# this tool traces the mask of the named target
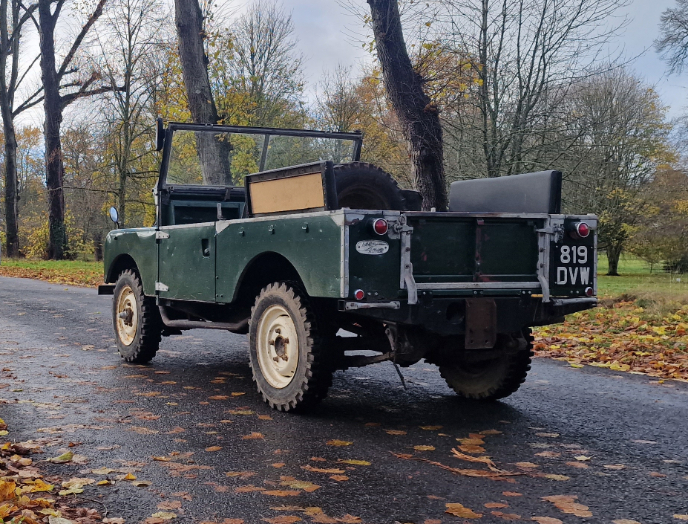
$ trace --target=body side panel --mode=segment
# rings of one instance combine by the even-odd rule
[[[234,221],[221,221],[217,223],[216,248],[216,293],[218,302],[230,302],[236,299],[236,295],[242,276],[253,261],[263,254],[276,253],[287,259],[295,268],[302,280],[308,294],[315,297],[339,298],[341,293],[342,267],[342,243],[343,213],[325,212],[290,216],[280,216]]]

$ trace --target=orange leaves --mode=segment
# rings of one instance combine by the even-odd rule
[[[262,520],[271,524],[292,524],[298,522],[302,520],[300,517],[287,515],[282,515],[272,518],[263,518]]]
[[[688,380],[688,337],[685,330],[688,325],[688,309],[685,305],[677,311],[666,313],[652,313],[636,306],[633,302],[619,302],[610,307],[597,309],[570,315],[563,324],[536,329],[536,355],[564,360],[577,367],[583,364],[619,371],[627,371],[644,373],[655,377]]]
[[[243,436],[241,440],[257,440],[264,439],[264,437],[262,433],[257,432],[253,432],[248,435]]]
[[[209,446],[211,447],[206,447],[205,450],[207,452],[216,452],[221,450],[223,448],[220,446]]]
[[[554,496],[542,497],[543,500],[553,503],[556,507],[564,513],[574,515],[580,517],[591,517],[593,512],[589,512],[589,507],[574,501],[579,497],[570,495],[552,495]]]
[[[326,474],[341,474],[345,473],[345,470],[337,468],[318,468],[308,465],[306,465],[301,468],[307,471]]]
[[[477,519],[482,517],[482,514],[475,512],[459,503],[447,503],[445,513],[458,517],[470,519]]]

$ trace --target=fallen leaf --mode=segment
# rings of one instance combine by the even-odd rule
[[[668,475],[657,472],[650,472],[649,475],[654,478],[663,478],[667,476]]]
[[[176,518],[178,516],[174,513],[170,512],[157,512],[152,515],[152,517],[157,518],[164,520],[171,520]]]
[[[635,520],[625,519],[617,519],[612,521],[613,524],[641,524],[641,523]]]
[[[570,461],[565,463],[565,464],[578,469],[587,469],[590,467],[586,464],[581,462],[576,462]]]
[[[491,514],[500,518],[504,520],[510,521],[519,520],[521,519],[520,515],[514,514],[504,513],[500,511],[492,511]]]
[[[562,523],[564,522],[559,519],[550,517],[542,517],[536,516],[531,518],[531,520],[538,523],[539,524],[564,524]]]
[[[229,413],[233,415],[253,415],[254,413],[253,411],[249,410],[229,410]]]
[[[583,455],[579,455],[574,457],[577,461],[585,462],[591,460],[591,457]]]
[[[561,453],[552,451],[542,451],[544,452],[535,453],[535,457],[536,456],[547,458],[556,458],[561,456]]]
[[[289,487],[293,489],[302,490],[307,492],[311,492],[315,491],[320,488],[320,486],[307,481],[291,480],[286,480],[281,482],[281,486]]]
[[[125,524],[125,519],[120,517],[114,517],[112,518],[104,518],[102,522],[105,524]]]
[[[556,438],[560,436],[560,434],[558,433],[549,433],[543,432],[541,433],[536,433],[536,436],[546,438]]]
[[[256,432],[252,432],[251,434],[243,436],[242,439],[245,440],[249,440],[264,439],[264,437],[262,433]]]
[[[554,495],[552,496],[542,497],[543,500],[553,503],[558,509],[567,514],[572,514],[579,517],[592,517],[592,512],[590,512],[588,506],[575,502],[575,500],[579,497],[571,495]]]
[[[430,445],[417,445],[413,448],[417,451],[434,451],[435,449],[435,447]]]
[[[451,514],[451,515],[463,518],[474,519],[481,518],[483,514],[476,513],[459,503],[446,503],[446,508],[445,513]]]
[[[316,468],[309,465],[306,465],[301,468],[308,471],[326,474],[341,474],[345,473],[345,470],[334,468]]]
[[[160,503],[157,505],[157,509],[164,510],[170,510],[181,509],[182,507],[182,502],[178,500],[170,500],[168,501],[164,501]]]
[[[517,467],[525,469],[534,469],[539,467],[539,465],[531,462],[516,462],[518,463],[514,463]]]
[[[688,521],[688,514],[675,514],[674,513],[673,518],[676,519],[684,521]]]
[[[342,463],[351,465],[364,466],[370,466],[371,464],[370,462],[363,460],[348,459],[344,460],[339,458],[338,463]]]
[[[519,497],[523,496],[522,494],[517,492],[506,491],[502,493],[504,496],[511,497]]]
[[[280,516],[272,518],[266,518],[260,519],[271,524],[292,524],[298,522],[302,520],[299,516],[284,515],[280,515]]]
[[[543,477],[551,480],[560,481],[566,481],[570,480],[570,477],[566,476],[567,475],[552,474],[544,474]]]
[[[259,491],[264,491],[264,488],[251,485],[249,485],[245,486],[239,487],[235,489],[235,493],[247,493]]]
[[[67,463],[73,460],[74,454],[70,451],[69,451],[57,457],[51,458],[48,459],[48,462],[56,463],[58,464]]]
[[[508,504],[497,502],[489,502],[484,504],[484,508],[485,507],[489,509],[500,509],[507,508]]]
[[[205,448],[205,451],[208,452],[215,452],[220,450],[223,448],[220,446],[212,446]]]
[[[285,465],[285,463],[272,463],[271,466],[278,469],[284,467]]]
[[[340,447],[349,446],[353,444],[353,442],[334,439],[335,440],[330,440],[326,442],[327,445]]]
[[[329,478],[338,482],[344,481],[348,481],[349,479],[349,477],[345,475],[333,475]]]
[[[626,466],[622,464],[617,464],[615,465],[606,465],[602,466],[606,469],[615,470],[620,470],[625,469]]]
[[[302,492],[295,490],[268,490],[266,491],[262,491],[262,494],[265,495],[283,497],[294,496],[298,496]]]
[[[76,488],[81,488],[87,485],[97,482],[93,479],[87,478],[71,478],[71,479],[62,483],[62,487],[67,489]]]
[[[230,397],[226,395],[216,395],[208,397],[209,400],[226,400]]]
[[[420,426],[419,425],[420,429],[428,431],[438,431],[436,430],[442,429],[443,426],[439,425],[434,425],[436,426]]]
[[[387,434],[392,435],[406,435],[407,433],[406,431],[400,430],[385,430]]]

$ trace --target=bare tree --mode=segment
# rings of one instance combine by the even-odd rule
[[[211,89],[208,72],[208,59],[205,49],[206,34],[203,22],[203,15],[198,0],[175,0],[175,21],[178,35],[179,51],[189,108],[194,122],[201,123],[217,124],[220,120]],[[196,133],[196,142],[205,183],[215,185],[223,184],[232,185],[229,155],[231,148],[229,142],[217,140],[210,133]]]
[[[609,25],[615,13],[628,0],[563,0],[555,2],[543,0],[441,0],[445,7],[437,24],[437,38],[467,58],[459,64],[472,68],[475,81],[469,82],[466,97],[457,97],[453,106],[443,107],[448,132],[455,135],[467,133],[481,144],[485,176],[493,177],[514,174],[530,168],[542,145],[541,134],[543,129],[558,126],[561,122],[557,108],[568,87],[591,72],[591,65],[598,63],[605,44],[624,21]]]
[[[107,0],[99,0],[95,8],[69,46],[68,52],[57,67],[55,30],[66,0],[38,0],[38,21],[40,36],[40,63],[42,83],[42,95],[35,94],[29,100],[42,100],[44,108],[44,120],[46,183],[48,194],[49,220],[50,237],[48,251],[48,258],[60,260],[64,257],[67,239],[65,224],[65,205],[63,188],[64,170],[60,132],[64,111],[68,105],[79,99],[110,91],[115,87],[108,85],[98,85],[101,79],[99,72],[93,71],[86,76],[78,76],[71,81],[67,78],[80,72],[80,68],[76,66],[75,58],[90,31],[102,14]]]
[[[214,66],[214,72],[218,82],[218,89],[226,91],[234,90],[247,96],[245,105],[249,113],[250,123],[254,125],[273,126],[292,108],[299,105],[303,88],[302,71],[302,58],[296,50],[297,41],[294,35],[294,25],[290,14],[284,11],[280,3],[275,0],[256,0],[250,6],[247,11],[230,26],[228,35],[220,41],[226,52],[218,53],[217,62]],[[223,113],[232,111],[230,107],[223,107]],[[222,94],[218,91],[217,95],[221,98]]]
[[[15,108],[16,95],[28,73],[37,61],[38,56],[21,71],[20,63],[25,54],[21,52],[22,32],[38,6],[37,4],[24,5],[18,0],[0,0],[0,112],[3,123],[5,154],[4,165],[6,237],[6,255],[13,258],[19,255],[18,203],[19,197],[17,170],[17,139],[15,125],[15,117],[27,108],[32,104],[21,104]]]
[[[165,11],[163,5],[157,0],[114,0],[106,15],[107,26],[98,34],[99,52],[93,59],[107,77],[110,84],[122,86],[103,99],[103,110],[108,130],[107,151],[116,175],[116,195],[121,225],[127,224],[127,186],[132,180],[143,179],[150,182],[151,173],[139,171],[141,156],[151,152],[148,146],[152,137],[154,120],[150,114],[155,112],[151,107],[155,91],[149,84],[158,80],[150,77],[150,71],[156,69],[149,57],[159,52],[157,45],[159,34],[163,29]]]
[[[415,185],[423,197],[423,209],[428,210],[433,207],[441,211],[447,208],[447,199],[443,159],[443,136],[438,109],[425,92],[423,86],[424,80],[414,69],[408,53],[404,39],[400,14],[397,0],[367,0],[371,10],[372,25],[378,59],[381,64],[386,91],[389,99],[402,126],[408,145]]]
[[[668,64],[672,73],[681,73],[688,60],[688,0],[676,0],[676,6],[665,10],[662,14],[660,20],[660,38],[656,40],[655,44],[659,53]]]

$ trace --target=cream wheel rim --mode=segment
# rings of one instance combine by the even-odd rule
[[[131,287],[127,285],[123,287],[119,295],[117,303],[117,333],[120,340],[124,345],[128,346],[132,344],[136,335],[138,323],[138,317],[136,303],[136,297]]]
[[[292,381],[297,369],[299,357],[299,347],[296,327],[288,311],[280,305],[274,305],[266,309],[260,319],[257,331],[257,350],[258,363],[263,376],[270,385],[277,389],[282,389],[289,385]]]

